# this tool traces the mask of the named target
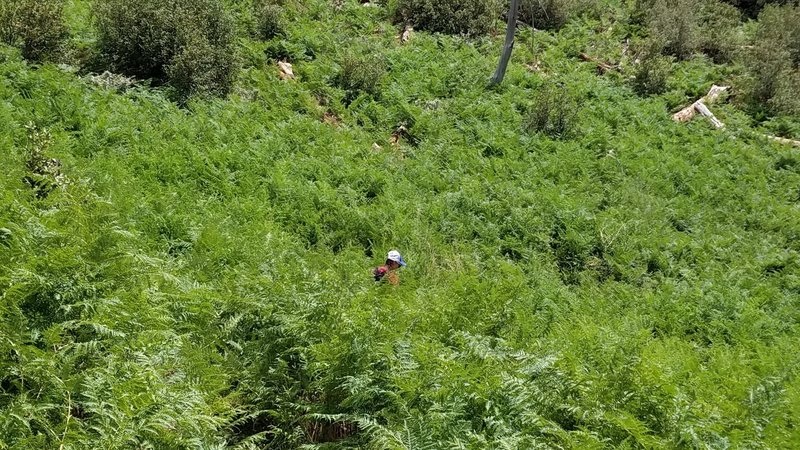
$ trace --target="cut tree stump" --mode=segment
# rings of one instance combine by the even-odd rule
[[[710,119],[716,128],[721,128],[725,125],[714,117],[714,116],[706,106],[706,105],[714,102],[725,92],[729,89],[729,86],[721,86],[713,85],[706,96],[699,99],[695,102],[673,115],[673,119],[678,122],[686,122],[690,120],[698,113],[700,113]]]

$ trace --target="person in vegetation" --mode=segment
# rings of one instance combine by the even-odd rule
[[[385,278],[391,285],[399,285],[399,279],[397,271],[400,267],[405,267],[406,263],[398,251],[394,250],[388,252],[385,264],[375,268],[373,273],[375,281],[378,282]]]

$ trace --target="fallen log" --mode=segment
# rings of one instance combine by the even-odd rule
[[[680,122],[686,122],[692,119],[698,112],[711,119],[713,116],[705,105],[713,103],[725,92],[729,89],[729,86],[721,86],[713,85],[706,96],[703,97],[673,115],[673,120]],[[718,128],[722,128],[717,124],[722,124],[721,122],[712,120],[712,124]],[[707,113],[706,114],[701,110],[704,106]],[[702,104],[701,108],[697,107]]]
[[[800,141],[769,135],[763,134],[762,136],[766,137],[768,139],[785,145],[789,145],[797,147],[800,147]]]
[[[673,115],[673,120],[680,122],[686,122],[692,119],[698,113],[709,119],[709,120],[716,129],[724,128],[725,124],[718,120],[706,105],[715,102],[730,87],[713,85],[707,95],[699,99],[695,102]],[[758,134],[761,136],[775,142],[785,145],[800,147],[800,141],[764,134]]]
[[[705,117],[709,119],[709,120],[716,129],[722,129],[725,125],[720,120],[715,117],[713,113],[709,110],[705,104],[701,102],[699,102],[694,105],[695,110]]]

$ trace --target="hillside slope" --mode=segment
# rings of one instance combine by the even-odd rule
[[[599,19],[574,19],[557,33],[520,29],[508,75],[500,89],[486,90],[503,37],[466,38],[416,32],[403,44],[382,6],[311,1],[294,13],[285,35],[265,42],[242,36],[237,44],[243,67],[233,91],[226,99],[195,99],[179,107],[164,89],[141,83],[122,91],[93,83],[90,75],[66,65],[27,63],[9,46],[0,55],[0,311],[0,449],[61,448],[408,448],[792,448],[800,441],[800,353],[800,150],[766,141],[750,117],[728,102],[713,107],[728,128],[719,132],[702,120],[674,124],[669,114],[736,75],[736,69],[699,56],[676,64],[666,94],[644,98],[633,94],[625,72],[602,75],[577,55],[591,49],[599,59],[617,60],[630,29],[616,25],[620,11],[612,8]],[[375,95],[344,92],[334,81],[348,55],[378,55],[387,70]],[[571,134],[561,137],[525,130],[531,110],[555,98],[575,110]],[[26,181],[32,153],[59,160],[59,183],[51,193],[38,196]],[[408,262],[398,287],[375,285],[369,273],[391,249],[400,249]],[[67,9],[75,40],[91,42],[88,3],[76,1]],[[296,80],[281,80],[274,55],[291,57]]]

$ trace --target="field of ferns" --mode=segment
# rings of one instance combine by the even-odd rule
[[[800,138],[800,6],[711,0],[565,0],[523,1],[510,65],[502,85],[487,88],[501,52],[508,4],[491,0],[287,0],[273,3],[254,0],[0,0],[0,180],[0,450],[55,449],[388,449],[787,449],[800,447],[800,148],[766,137]],[[672,121],[672,114],[701,97],[715,84],[732,88],[710,108],[725,127],[717,130],[701,115],[686,123]],[[395,248],[407,259],[398,286],[373,281],[372,271]],[[147,47],[141,39],[157,35],[160,26],[177,42]],[[666,41],[663,22],[686,28]],[[685,9],[703,3],[703,16]]]

